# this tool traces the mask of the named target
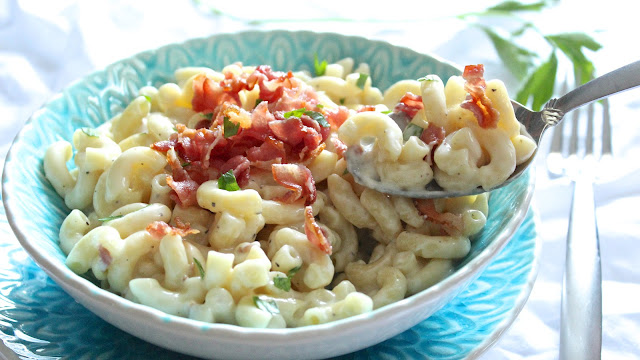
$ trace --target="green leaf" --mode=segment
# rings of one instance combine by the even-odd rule
[[[361,73],[360,72],[359,77],[355,85],[361,89],[364,89],[364,87],[368,78],[370,77],[368,76],[370,75]]]
[[[193,261],[197,268],[199,272],[201,278],[203,278],[205,277],[205,273],[204,269],[202,265],[199,261],[199,260],[194,257],[193,260]]]
[[[100,135],[100,133],[95,129],[87,127],[82,127],[81,129],[84,134],[90,137],[99,137]]]
[[[258,106],[263,100],[259,98],[257,98],[255,103],[254,108]]]
[[[276,276],[278,277],[274,277],[273,282],[274,280],[274,286],[282,290],[287,292],[291,290],[291,279],[288,277]]]
[[[481,27],[481,28],[489,38],[493,44],[496,51],[502,62],[512,74],[521,80],[527,75],[532,67],[537,54],[517,45],[513,40],[505,38],[489,27]]]
[[[148,102],[151,103],[152,101],[151,97],[147,95],[143,95]]]
[[[565,33],[561,34],[551,35],[544,36],[546,40],[555,47],[562,51],[569,59],[573,63],[575,80],[577,84],[583,84],[594,78],[595,69],[594,64],[589,60],[583,52],[585,48],[594,51],[598,50],[603,46],[589,36],[583,33]]]
[[[321,61],[320,63],[317,54],[318,53],[314,54],[314,64],[315,72],[316,76],[321,76],[325,74],[326,70],[326,68],[328,64],[326,60]]]
[[[221,175],[221,176],[218,180],[218,185],[219,189],[221,189],[229,191],[235,191],[240,190],[240,188],[233,173],[233,170],[229,170],[229,171]]]
[[[406,127],[403,132],[403,139],[405,142],[408,141],[411,136],[415,136],[420,137],[420,136],[424,130],[423,128],[415,124],[411,123],[409,123]]]
[[[102,222],[108,222],[117,219],[121,218],[125,215],[115,215],[106,217],[102,218],[97,219]]]
[[[184,162],[186,163],[183,163],[180,165],[184,168],[189,166],[192,164],[189,162]]]
[[[556,53],[552,52],[548,60],[539,67],[530,75],[516,96],[516,101],[526,105],[529,101],[532,97],[532,109],[536,111],[540,110],[545,103],[550,99],[553,94],[558,64]]]
[[[230,121],[229,117],[225,116],[223,119],[224,133],[224,137],[227,138],[231,136],[236,135],[239,129],[240,125],[232,122]]]
[[[280,312],[277,303],[272,299],[265,297],[258,296],[254,295],[253,298],[254,303],[258,309],[265,311],[271,314],[272,315],[276,315],[280,314]]]
[[[205,119],[210,120],[212,120],[213,114],[214,113],[202,113],[202,115]]]

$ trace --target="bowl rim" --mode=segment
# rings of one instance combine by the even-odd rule
[[[13,187],[10,176],[15,160],[16,146],[33,126],[33,120],[67,89],[84,82],[91,77],[108,72],[114,65],[167,50],[174,47],[185,47],[197,42],[210,41],[223,36],[263,36],[271,34],[308,34],[314,36],[334,36],[389,46],[421,56],[427,56],[438,62],[461,69],[460,66],[430,53],[422,53],[403,46],[394,45],[388,42],[354,35],[343,35],[333,32],[325,32],[274,30],[266,31],[251,30],[232,33],[222,33],[169,44],[153,49],[143,51],[117,61],[83,76],[66,85],[32,114],[15,137],[5,159],[2,177],[2,196],[8,222],[20,244],[32,258],[55,282],[69,293],[74,292],[74,299],[86,306],[77,296],[79,295],[124,314],[134,314],[153,324],[193,330],[195,328],[203,330],[193,336],[215,336],[220,339],[236,339],[240,336],[253,342],[266,343],[281,340],[300,340],[336,332],[345,333],[361,328],[363,324],[399,315],[421,305],[439,299],[441,294],[454,293],[463,290],[461,285],[479,275],[489,262],[509,241],[524,219],[532,201],[535,179],[529,173],[522,200],[522,205],[512,215],[508,222],[510,230],[499,234],[487,246],[472,259],[445,278],[427,289],[392,304],[364,314],[323,324],[303,327],[279,329],[258,329],[218,323],[207,323],[168,314],[154,308],[133,302],[99,287],[88,280],[74,273],[62,263],[48,255],[38,246],[28,240],[28,234],[23,231],[19,225],[20,221],[12,208],[17,205],[11,192]]]

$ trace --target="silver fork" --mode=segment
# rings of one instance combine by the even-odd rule
[[[593,186],[599,157],[611,156],[611,129],[608,99],[603,99],[600,104],[591,102],[586,108],[586,123],[583,118],[585,109],[578,109],[572,114],[570,131],[566,131],[567,121],[560,122],[554,129],[547,164],[548,171],[552,176],[567,176],[572,180],[573,195],[567,239],[565,269],[561,305],[560,360],[580,359],[587,360],[601,358],[602,325],[602,307],[601,270],[599,244],[595,214],[595,206]],[[597,129],[595,107],[602,107],[602,126]],[[595,146],[597,141],[595,130],[600,130],[600,143]],[[586,124],[586,129],[580,129],[580,123]]]

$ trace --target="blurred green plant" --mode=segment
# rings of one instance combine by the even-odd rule
[[[546,0],[534,2],[524,2],[507,0],[483,11],[463,14],[457,17],[473,26],[477,26],[486,34],[493,44],[498,55],[505,66],[520,82],[521,86],[517,93],[515,100],[525,105],[529,105],[535,110],[540,110],[553,95],[556,80],[558,76],[558,58],[559,54],[566,57],[572,65],[574,74],[575,84],[583,84],[594,78],[595,68],[593,62],[585,55],[585,50],[598,51],[602,46],[590,36],[581,32],[574,32],[554,34],[544,34],[531,22],[521,17],[523,13],[540,12],[557,4],[559,0]],[[550,49],[549,53],[543,56],[521,44],[528,42],[521,39],[532,33],[539,37],[549,45]],[[482,21],[492,17],[506,17],[512,20],[511,29],[491,27],[484,25]]]
[[[564,56],[571,64],[576,84],[586,83],[594,77],[595,70],[594,65],[585,54],[585,50],[598,51],[602,46],[588,34],[581,32],[572,32],[553,34],[545,34],[532,22],[523,17],[529,14],[542,12],[558,4],[560,0],[519,1],[513,0],[506,0],[482,11],[461,14],[456,17],[469,25],[481,29],[489,38],[503,64],[520,83],[520,87],[516,95],[515,100],[536,110],[540,110],[553,95],[559,69],[559,56]],[[215,2],[200,0],[192,0],[194,5],[216,16],[221,16],[250,25],[260,25],[266,23],[282,23],[301,20],[298,18],[286,18],[255,20],[240,18],[224,12],[215,7]],[[531,34],[549,45],[549,52],[543,55],[525,45],[531,43]],[[312,21],[352,22],[357,20],[340,17],[336,18],[305,18],[305,22]],[[508,26],[501,22],[499,27],[490,20],[495,17],[508,18]],[[372,22],[384,22],[386,20],[377,18],[357,21]],[[316,62],[316,67],[324,65]],[[484,25],[489,22],[492,26]],[[536,49],[540,48],[536,43]]]

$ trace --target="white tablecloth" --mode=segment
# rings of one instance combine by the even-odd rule
[[[218,33],[254,29],[276,29],[328,31],[369,37],[432,53],[460,64],[485,63],[488,78],[504,78],[509,88],[515,92],[514,80],[501,66],[494,49],[482,32],[451,16],[469,11],[479,10],[493,2],[456,1],[451,4],[396,2],[387,9],[369,2],[362,4],[343,1],[303,2],[275,9],[277,3],[217,2],[216,7],[226,15],[214,15],[188,1],[175,1],[168,5],[151,0],[82,2],[71,0],[52,1],[0,0],[0,160],[4,157],[13,138],[28,116],[52,95],[77,78],[127,56],[166,44]],[[595,187],[598,223],[601,243],[603,286],[603,359],[640,359],[640,300],[640,247],[635,244],[639,240],[640,220],[636,206],[640,201],[640,91],[633,90],[610,99],[614,131],[613,139],[614,163]],[[542,250],[538,279],[527,304],[513,325],[494,346],[483,355],[481,359],[556,359],[558,350],[560,317],[560,297],[571,190],[569,181],[564,178],[550,180],[545,169],[544,156],[550,142],[546,138],[538,158],[537,187],[534,201],[539,213]],[[586,31],[604,45],[600,52],[588,53],[600,75],[640,58],[640,46],[636,45],[635,11],[624,10],[625,3],[621,0],[596,3],[568,0],[541,14],[525,15],[545,34],[570,31]],[[507,19],[496,18],[487,20],[486,25]],[[540,43],[542,57],[549,50]]]

